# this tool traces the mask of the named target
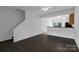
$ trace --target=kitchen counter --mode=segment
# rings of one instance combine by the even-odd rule
[[[73,27],[53,27],[49,26],[46,28],[75,28]]]

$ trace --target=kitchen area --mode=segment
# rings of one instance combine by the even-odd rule
[[[43,27],[47,27],[45,28],[43,29],[45,29],[47,34],[49,35],[61,37],[73,39],[75,38],[75,34],[73,33],[75,33],[74,24],[74,13],[69,14],[61,15],[60,15],[52,17],[44,18],[42,19],[44,24],[43,23]]]

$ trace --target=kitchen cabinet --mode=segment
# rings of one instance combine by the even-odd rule
[[[74,23],[74,13],[73,13],[69,15],[69,22],[72,26]]]

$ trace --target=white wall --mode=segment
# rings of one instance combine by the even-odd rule
[[[75,38],[75,34],[73,33],[75,33],[75,29],[73,28],[48,28],[47,34],[49,35],[62,37],[67,38],[75,39],[73,38]]]
[[[51,26],[51,22],[50,18],[40,18],[40,19],[42,22],[42,27],[43,31],[47,32],[47,27],[50,26]]]
[[[26,10],[26,20],[24,21],[18,26],[14,29],[14,42],[22,40],[26,38],[28,38],[39,34],[44,32],[44,30],[42,28],[42,23],[39,17],[36,13],[36,11],[34,12],[32,11],[28,12],[30,11],[27,12]]]
[[[75,32],[76,30],[75,39],[76,43],[79,49],[79,9],[78,5],[75,9]]]
[[[3,41],[12,39],[13,33],[13,31],[9,31],[6,35],[1,37],[0,41]]]
[[[22,16],[20,15],[20,11],[13,10],[6,7],[2,7],[0,6],[0,41],[9,40],[6,37],[8,37],[8,35],[7,34],[9,33],[10,30],[12,30],[22,20],[22,18],[20,18]],[[5,39],[4,39],[5,38]]]

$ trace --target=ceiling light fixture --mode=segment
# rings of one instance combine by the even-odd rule
[[[58,16],[59,19],[61,16]]]
[[[47,11],[51,8],[53,7],[42,7],[43,12],[44,11]]]

